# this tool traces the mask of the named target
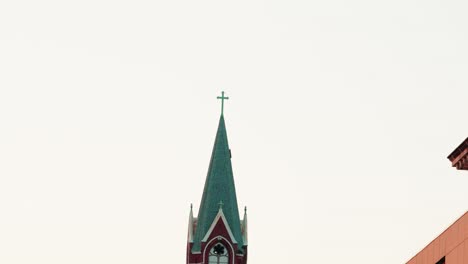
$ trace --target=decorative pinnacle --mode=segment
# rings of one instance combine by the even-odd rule
[[[247,206],[245,206],[244,208],[244,212],[246,215],[247,211]]]
[[[230,99],[228,98],[230,97],[225,97],[224,95],[224,91],[222,91],[222,96],[218,96],[217,99],[221,99],[222,104],[221,105],[221,115],[223,115],[224,111],[224,100]]]
[[[191,202],[190,207],[191,211],[193,208],[193,204]]]
[[[218,204],[219,205],[219,209],[223,209],[222,208],[224,204],[221,200]]]

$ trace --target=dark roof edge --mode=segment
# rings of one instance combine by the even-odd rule
[[[452,161],[455,157],[459,155],[465,148],[468,148],[468,136],[454,151],[447,156],[448,159]]]

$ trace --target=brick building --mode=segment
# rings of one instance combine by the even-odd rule
[[[422,250],[410,260],[406,264],[468,264],[468,212],[467,212],[430,243]]]
[[[406,264],[468,264],[468,212],[467,212],[457,220],[442,233],[411,259]],[[452,162],[452,166],[460,170],[468,170],[468,137],[464,142],[457,147],[447,158]]]

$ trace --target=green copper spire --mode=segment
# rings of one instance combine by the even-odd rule
[[[222,210],[234,237],[238,244],[238,248],[242,251],[243,241],[234,181],[231,160],[231,153],[229,149],[224,117],[221,115],[207,175],[197,220],[197,225],[194,236],[193,243],[192,252],[200,252],[200,243],[205,236],[220,210]]]
[[[230,99],[228,98],[230,97],[225,97],[224,95],[224,91],[222,91],[222,96],[218,96],[217,99],[221,99],[222,104],[221,105],[221,115],[223,115],[224,111],[224,100]]]

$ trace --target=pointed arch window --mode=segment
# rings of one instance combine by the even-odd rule
[[[210,250],[209,255],[209,264],[228,264],[229,256],[228,250],[224,246],[224,245],[220,243],[215,244]]]

